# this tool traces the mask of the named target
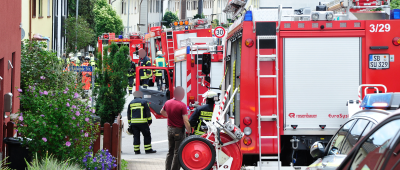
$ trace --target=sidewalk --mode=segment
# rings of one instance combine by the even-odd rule
[[[129,160],[125,160],[128,162],[128,169],[131,170],[161,170],[165,169],[165,159],[133,159]]]

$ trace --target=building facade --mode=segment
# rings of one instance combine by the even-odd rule
[[[63,53],[65,53],[66,36],[65,25],[65,20],[67,19],[68,15],[67,0],[52,0],[52,9],[53,7],[52,14],[52,34],[51,41],[53,42],[51,48],[53,50],[56,52],[58,57],[61,57]]]
[[[52,12],[52,0],[32,0],[28,1],[30,4],[30,21],[29,32],[28,34],[32,40],[41,41],[47,42],[48,49],[50,49],[51,48],[53,43],[52,38],[52,28],[53,24],[52,17],[53,13]]]
[[[3,35],[0,38],[0,42],[2,42],[0,46],[0,110],[1,115],[0,118],[1,125],[0,128],[0,138],[3,139],[5,136],[3,128],[6,123],[10,121],[10,117],[6,118],[3,114],[6,110],[4,110],[8,107],[4,107],[5,103],[5,94],[10,93],[12,94],[12,108],[11,113],[16,113],[19,109],[19,98],[18,100],[19,93],[16,89],[20,87],[21,51],[21,32],[22,28],[21,21],[21,0],[2,0],[2,5],[0,5],[0,23],[4,23],[0,26],[0,30]],[[0,151],[4,157],[4,148],[3,141],[4,140],[0,140]],[[9,115],[10,111],[5,114]]]

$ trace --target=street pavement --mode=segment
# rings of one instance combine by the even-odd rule
[[[133,145],[133,136],[129,135],[125,132],[128,127],[127,113],[128,105],[134,98],[132,95],[126,96],[126,101],[122,115],[122,119],[124,123],[124,131],[122,137],[122,144],[121,149],[122,153],[121,155],[122,159],[128,161],[128,169],[132,170],[147,169],[152,170],[165,169],[165,163],[166,155],[168,151],[167,128],[167,119],[156,119],[152,114],[152,119],[153,121],[150,127],[152,139],[152,148],[158,151],[157,153],[151,154],[145,154],[143,143],[143,135],[141,135],[141,154],[135,155]],[[153,87],[149,89],[157,89]]]

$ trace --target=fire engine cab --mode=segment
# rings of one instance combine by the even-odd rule
[[[347,121],[349,116],[346,101],[360,98],[357,90],[361,84],[384,84],[387,88],[379,87],[367,88],[366,93],[386,91],[391,92],[400,91],[400,85],[390,77],[400,71],[400,63],[394,57],[400,55],[400,33],[394,29],[400,27],[399,16],[394,10],[391,16],[387,0],[377,0],[370,3],[363,0],[337,0],[327,3],[321,3],[317,0],[303,1],[260,1],[265,8],[253,9],[249,2],[238,0],[230,0],[224,11],[233,15],[236,20],[230,27],[224,40],[224,69],[220,74],[226,74],[222,84],[222,91],[226,91],[228,103],[221,101],[222,107],[213,114],[220,118],[207,123],[208,133],[201,137],[209,140],[194,139],[196,146],[190,143],[180,151],[180,161],[184,169],[240,169],[243,164],[248,169],[260,168],[271,169],[300,169],[311,164],[313,160],[308,149],[316,140],[326,144],[337,130]],[[232,125],[229,120],[221,121],[226,112],[232,120]],[[212,155],[211,159],[206,159],[205,155]],[[284,3],[274,6],[273,3]],[[234,145],[238,146],[239,150],[235,149]]]

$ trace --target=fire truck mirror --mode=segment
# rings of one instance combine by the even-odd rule
[[[204,53],[202,59],[202,73],[207,75],[210,74],[211,64],[211,54],[209,53]]]

